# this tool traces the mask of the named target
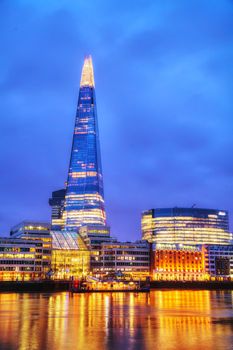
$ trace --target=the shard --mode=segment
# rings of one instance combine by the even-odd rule
[[[63,215],[64,230],[76,230],[85,225],[97,226],[106,224],[106,217],[104,203],[103,181],[98,127],[97,116],[95,92],[94,75],[91,55],[85,58],[82,70],[79,94],[75,123],[72,146],[67,182]]]

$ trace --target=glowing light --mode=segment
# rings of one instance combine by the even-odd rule
[[[84,61],[84,65],[83,65],[81,78],[80,87],[85,86],[89,86],[94,87],[94,78],[93,67],[92,60],[91,56],[87,56]]]

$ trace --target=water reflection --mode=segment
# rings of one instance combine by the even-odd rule
[[[99,293],[87,295],[83,294],[71,296],[67,293],[47,294],[0,294],[0,349],[9,350],[17,349],[22,350],[46,349],[55,350],[86,349],[90,350],[115,349],[177,349],[181,350],[192,349],[232,349],[233,335],[233,316],[232,307],[233,295],[231,291],[154,291],[149,294],[119,293]]]

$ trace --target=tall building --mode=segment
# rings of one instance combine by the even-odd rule
[[[76,117],[73,138],[69,169],[67,183],[63,214],[64,226],[64,230],[76,230],[83,225],[105,225],[106,221],[104,202],[103,180],[101,162],[98,125],[97,118],[95,91],[94,77],[92,60],[91,55],[85,58],[82,70]]]
[[[203,244],[231,244],[232,235],[229,231],[229,226],[228,211],[223,210],[192,208],[180,208],[176,207],[174,208],[162,208],[153,209],[143,212],[141,220],[142,237],[150,242],[155,243],[190,244],[188,245]]]
[[[50,205],[52,209],[51,218],[51,229],[54,230],[61,230],[63,226],[63,221],[62,219],[63,215],[63,211],[65,199],[65,189],[61,189],[61,190],[54,191],[52,192],[52,196],[49,200],[49,205]]]

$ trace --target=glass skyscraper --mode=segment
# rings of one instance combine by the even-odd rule
[[[103,178],[102,173],[100,149],[97,116],[93,67],[91,55],[85,58],[82,70],[76,117],[73,138],[69,169],[67,182],[63,214],[64,230],[75,230],[84,225],[95,225],[97,226],[106,224],[106,217],[104,203]]]

